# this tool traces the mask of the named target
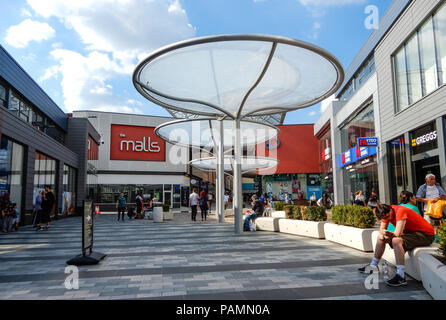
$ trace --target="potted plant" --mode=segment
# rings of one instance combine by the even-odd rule
[[[435,300],[446,300],[446,225],[444,225],[438,229],[439,245],[434,254],[430,253],[421,253],[419,259],[419,264],[422,282],[425,289]]]
[[[279,231],[290,234],[309,237],[321,239],[325,238],[324,230],[324,226],[326,222],[327,218],[326,209],[325,207],[318,207],[294,206],[293,210],[292,219],[279,219]]]
[[[372,234],[375,230],[376,219],[371,208],[357,205],[339,205],[332,208],[332,223],[326,223],[324,226],[324,232],[327,240],[348,246],[362,251],[369,252],[373,251]]]
[[[163,211],[163,220],[173,220],[173,213],[170,209],[170,203],[167,203],[162,205]]]

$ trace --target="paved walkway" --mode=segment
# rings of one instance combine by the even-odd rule
[[[68,290],[64,286],[66,261],[80,253],[81,219],[77,217],[55,221],[50,230],[37,232],[27,226],[18,232],[9,234],[0,234],[0,285],[1,299],[147,299],[240,300],[342,299],[432,299],[418,282],[409,278],[408,287],[392,288],[381,282],[378,290],[366,290],[364,283],[366,277],[355,270],[371,260],[372,253],[365,253],[326,241],[268,232],[248,232],[236,237],[231,223],[217,224],[214,216],[206,222],[199,221],[192,223],[188,214],[175,214],[174,221],[157,224],[147,220],[129,220],[117,223],[115,214],[101,214],[95,218],[95,250],[108,255],[99,265],[79,267],[79,290]]]

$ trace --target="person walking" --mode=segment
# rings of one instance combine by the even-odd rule
[[[192,221],[196,221],[197,208],[199,201],[199,196],[196,192],[196,189],[193,189],[192,192],[189,197],[189,206],[191,209],[191,219]]]
[[[39,189],[35,199],[34,210],[34,217],[33,222],[34,220],[33,227],[36,228],[40,228],[41,213],[42,207],[41,208],[43,198],[42,197],[42,191],[40,190]]]
[[[203,222],[204,220],[205,222],[207,213],[208,207],[208,196],[205,190],[204,190],[200,192],[200,202],[201,216]]]
[[[117,199],[116,203],[116,207],[118,211],[118,217],[117,221],[119,221],[120,220],[120,216],[122,216],[122,221],[124,221],[124,217],[126,205],[126,200],[125,196],[123,192],[121,192],[119,197]]]
[[[51,217],[51,213],[55,206],[55,198],[50,185],[44,185],[44,190],[42,204],[40,227],[38,230],[48,230],[50,227]]]
[[[12,231],[12,226],[14,211],[12,204],[9,200],[8,200],[3,203],[1,211],[2,221],[2,230],[5,234]]]
[[[310,198],[310,206],[315,206],[317,203],[317,199],[315,193],[313,193]]]
[[[143,199],[141,195],[141,193],[138,193],[136,197],[136,215],[139,220],[140,215],[141,216],[142,216],[141,211],[142,213],[143,205]]]

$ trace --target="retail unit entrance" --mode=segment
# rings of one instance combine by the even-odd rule
[[[421,160],[414,162],[413,167],[415,175],[415,179],[414,184],[415,182],[414,190],[417,190],[421,185],[425,183],[425,178],[427,174],[431,173],[435,175],[437,179],[437,183],[441,183],[441,179],[438,178],[441,177],[440,170],[439,156],[432,157]]]

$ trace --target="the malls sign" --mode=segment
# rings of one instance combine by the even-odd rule
[[[165,161],[165,141],[154,134],[154,127],[121,125],[111,124],[110,156],[110,160],[120,160],[143,161]]]

